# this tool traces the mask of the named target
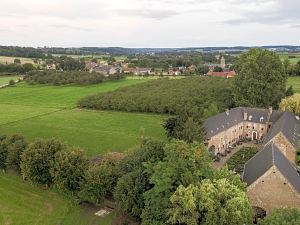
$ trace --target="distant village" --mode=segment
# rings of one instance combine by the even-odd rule
[[[85,66],[86,70],[90,72],[94,72],[109,76],[110,75],[118,74],[122,74],[138,76],[180,76],[188,74],[197,74],[197,66],[193,64],[189,66],[181,66],[177,67],[169,66],[168,71],[161,68],[151,68],[143,67],[145,68],[137,67],[130,67],[129,63],[121,61],[109,63],[106,61],[95,61],[89,60],[85,62]],[[200,75],[205,75],[209,76],[218,77],[230,78],[235,76],[236,74],[234,70],[230,70],[232,64],[226,64],[225,58],[218,55],[216,57],[220,63],[205,63],[204,67],[208,68],[208,72]],[[46,69],[51,70],[56,70],[57,66],[53,63],[46,65]],[[215,68],[220,68],[220,72],[218,69]]]

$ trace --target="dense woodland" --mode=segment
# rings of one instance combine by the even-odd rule
[[[3,56],[23,57],[32,58],[44,58],[47,56],[40,50],[35,48],[29,47],[8,46],[7,46],[0,46],[0,55]]]
[[[56,85],[77,84],[84,85],[89,84],[93,84],[100,83],[107,80],[117,80],[123,78],[121,74],[118,74],[106,76],[103,75],[98,73],[93,73],[81,71],[54,71],[50,70],[46,71],[36,71],[36,70],[28,73],[24,78],[24,80],[30,84],[49,84]]]

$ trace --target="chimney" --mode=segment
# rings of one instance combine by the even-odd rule
[[[228,117],[229,114],[229,108],[228,110],[227,108],[225,112]]]
[[[245,113],[244,111],[244,120],[246,121],[248,116],[246,111]]]
[[[271,115],[273,111],[271,106],[270,108],[269,106],[268,111],[269,115]]]

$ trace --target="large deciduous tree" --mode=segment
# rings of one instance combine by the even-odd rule
[[[84,173],[88,166],[88,162],[85,155],[80,149],[73,148],[69,148],[63,151],[58,151],[55,155],[54,161],[50,171],[52,176],[53,181],[56,187],[65,192],[69,191],[73,194],[79,191],[81,183],[84,181]]]
[[[91,164],[88,169],[84,174],[84,182],[81,187],[81,191],[80,194],[81,198],[87,200],[96,204],[102,203],[105,197],[112,195],[115,186],[117,181],[116,166],[114,162],[110,160],[106,160],[98,164]]]
[[[119,174],[120,177],[117,183],[115,193],[115,198],[117,202],[118,207],[131,216],[139,220],[141,219],[140,217],[145,204],[143,194],[154,186],[150,184],[149,178],[153,171],[146,171],[146,167],[151,167],[160,161],[164,158],[164,143],[160,141],[157,141],[149,139],[145,139],[140,147],[135,150],[131,152],[122,160],[118,166]]]
[[[168,144],[164,148],[166,156],[163,160],[157,163],[154,167],[150,166],[148,168],[152,173],[150,179],[150,183],[154,187],[144,194],[145,202],[145,207],[142,213],[142,225],[158,225],[166,224],[168,219],[167,212],[171,205],[170,198],[179,185],[183,185],[187,186],[190,184],[196,183],[204,179],[212,176],[213,172],[210,159],[206,148],[204,145],[195,143],[193,144],[188,144],[182,141],[173,141]]]
[[[300,116],[300,94],[298,93],[295,94],[289,97],[282,99],[279,105],[279,108],[284,111],[290,111],[294,113],[299,116]]]
[[[38,184],[46,185],[46,187],[53,183],[53,180],[50,171],[55,159],[55,154],[60,151],[66,149],[66,146],[57,140],[55,139],[51,139],[47,140],[38,140],[30,144],[22,154],[21,157],[21,172],[22,176],[30,181],[30,182]]]
[[[244,191],[230,182],[225,178],[212,181],[208,179],[203,180],[202,182],[196,185],[192,184],[185,188],[184,186],[179,186],[176,191],[171,197],[172,207],[169,211],[169,222],[172,224],[205,225],[229,225],[252,224],[252,209]]]
[[[261,225],[296,225],[300,224],[300,212],[298,209],[294,208],[283,208],[279,209],[274,209],[265,219],[260,222]]]
[[[248,52],[240,56],[235,65],[235,69],[238,75],[234,79],[233,86],[233,90],[234,98],[236,105],[240,106],[259,107],[266,107],[270,106],[277,107],[281,99],[285,96],[287,75],[286,74],[285,69],[279,57],[274,53],[267,50],[259,49],[253,49]]]

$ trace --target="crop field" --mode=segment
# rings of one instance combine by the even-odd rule
[[[8,84],[10,80],[17,80],[18,78],[18,76],[0,76],[0,86],[3,85]]]
[[[17,57],[1,56],[0,57],[0,63],[7,64],[5,63],[11,64],[9,63],[14,63],[14,59],[20,59],[22,64],[29,63],[36,64],[32,61],[34,60],[30,58]]]
[[[27,182],[23,182],[20,177],[12,174],[6,175],[1,173],[0,178],[0,224],[7,225],[31,225],[35,224],[52,225],[58,224],[67,225],[80,225],[84,224],[91,225],[109,225],[113,215],[103,219],[91,215],[96,211],[83,209],[66,197],[51,190],[45,190],[31,185]]]
[[[288,87],[292,85],[293,86],[293,90],[296,92],[300,93],[300,77],[290,77],[287,82],[287,87]]]

